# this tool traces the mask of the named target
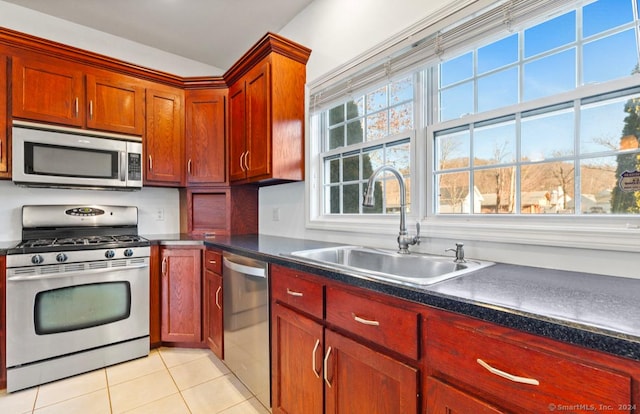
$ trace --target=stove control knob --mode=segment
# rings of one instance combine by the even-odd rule
[[[105,252],[105,257],[109,259],[113,258],[115,255],[115,251],[110,249]]]
[[[129,257],[133,256],[133,250],[129,248],[124,251],[124,255],[125,257]]]
[[[56,261],[60,263],[61,263],[65,262],[68,258],[66,254],[64,253],[58,253],[56,256]]]
[[[32,255],[31,260],[32,264],[39,264],[43,263],[44,259],[41,255],[38,254],[33,256]]]

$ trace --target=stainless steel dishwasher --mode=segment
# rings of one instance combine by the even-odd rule
[[[224,361],[229,368],[256,396],[266,407],[270,407],[270,345],[268,277],[268,263],[229,253],[223,252],[223,298],[224,330]]]

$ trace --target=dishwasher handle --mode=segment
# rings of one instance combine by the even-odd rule
[[[250,266],[234,262],[223,256],[223,262],[224,266],[232,270],[248,275],[257,277],[266,278],[267,276],[266,271],[264,267],[258,267]]]

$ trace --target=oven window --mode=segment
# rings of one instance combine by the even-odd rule
[[[123,281],[71,286],[36,293],[34,317],[36,334],[41,335],[51,334],[71,331],[93,327],[114,322],[128,318],[131,310],[131,287],[129,282]]]

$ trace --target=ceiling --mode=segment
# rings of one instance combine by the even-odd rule
[[[76,23],[213,66],[225,71],[267,32],[278,32],[313,0],[107,0],[3,0],[8,2]]]

